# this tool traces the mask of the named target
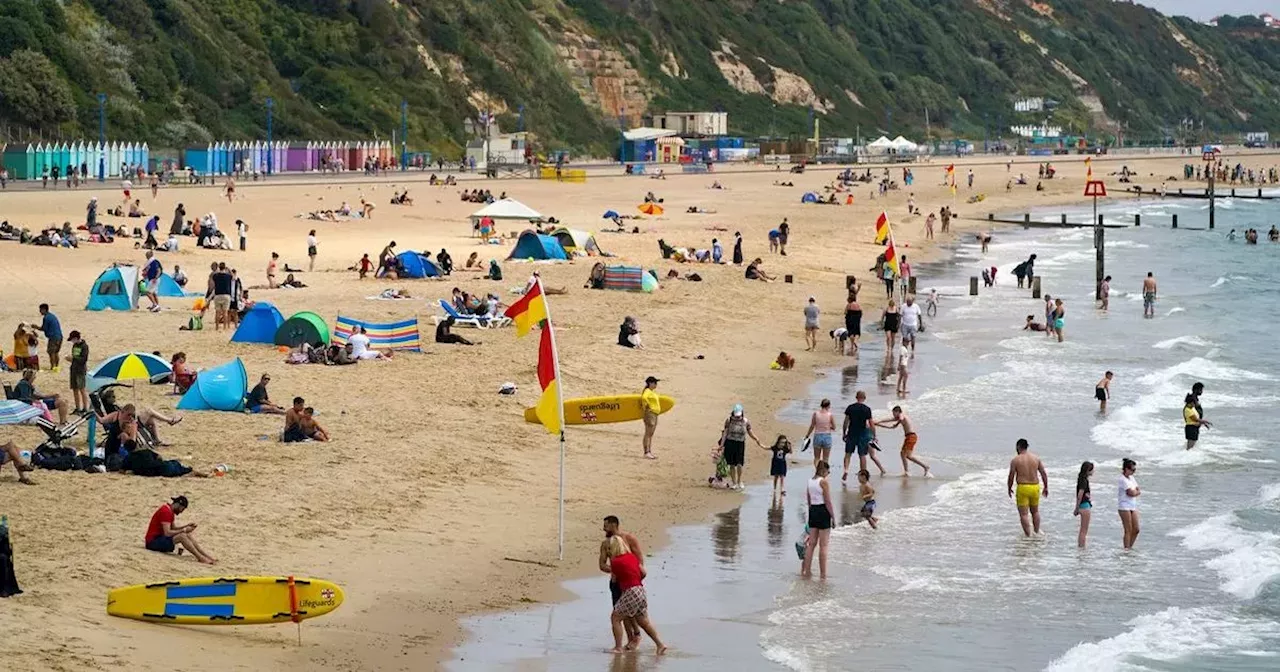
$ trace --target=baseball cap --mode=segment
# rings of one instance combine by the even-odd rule
[[[660,379],[657,378],[653,376],[648,376],[645,381],[647,385],[648,384],[660,382]]]
[[[732,415],[736,416],[740,416],[744,414],[744,409],[742,404],[735,404],[732,409]]]
[[[187,497],[183,495],[180,495],[175,497],[171,498],[171,504],[184,506],[184,508],[188,506],[188,501]]]

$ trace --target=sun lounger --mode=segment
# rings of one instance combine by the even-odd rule
[[[448,301],[442,299],[438,302],[445,314],[444,316],[433,316],[434,323],[438,324],[448,317],[454,317],[456,326],[465,326],[479,328],[498,328],[505,327],[511,324],[511,319],[505,316],[498,316],[494,317],[486,316],[465,315],[459,314]]]

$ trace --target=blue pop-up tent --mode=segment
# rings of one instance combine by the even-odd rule
[[[521,233],[508,258],[512,260],[567,260],[567,254],[558,239],[550,235],[539,234],[531,230]]]
[[[414,251],[406,251],[395,256],[403,269],[401,277],[418,279],[432,277],[439,277],[441,273],[440,269],[431,261],[423,255]]]
[[[284,320],[281,313],[271,303],[259,301],[246,312],[231,339],[232,342],[273,344],[276,332]]]
[[[102,272],[95,281],[90,293],[86,309],[91,311],[112,310],[133,310],[138,308],[138,272],[135,266],[119,266],[109,268]]]
[[[156,293],[158,297],[175,297],[179,298],[187,296],[182,288],[170,274],[166,273],[162,273],[158,281]]]
[[[816,192],[807,192],[802,196],[801,203],[815,203],[821,200],[819,196]]]
[[[238,358],[216,367],[199,372],[194,383],[184,395],[177,405],[177,409],[197,411],[204,410],[229,411],[234,412],[243,410],[244,398],[247,391],[247,373],[241,360]]]

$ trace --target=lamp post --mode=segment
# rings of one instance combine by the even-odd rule
[[[408,162],[407,139],[407,115],[408,107],[407,100],[402,99],[401,108],[401,143],[400,166],[402,172],[406,171]]]
[[[273,115],[274,103],[273,98],[267,97],[265,102],[266,110],[266,131],[267,151],[266,174],[271,176],[274,167],[273,156]]]
[[[106,130],[106,111],[105,107],[108,96],[104,93],[99,93],[97,96],[99,107],[99,136],[100,146],[98,166],[98,177],[100,182],[105,181],[105,167],[106,157],[105,152]]]

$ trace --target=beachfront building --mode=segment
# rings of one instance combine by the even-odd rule
[[[667,112],[665,113],[654,113],[645,117],[645,125],[651,127],[664,130],[670,130],[681,136],[722,136],[727,135],[727,112]]]
[[[1031,139],[1058,138],[1062,136],[1062,127],[1045,124],[1036,125],[1026,124],[1024,125],[1015,125],[1010,127],[1010,131],[1017,136]]]

